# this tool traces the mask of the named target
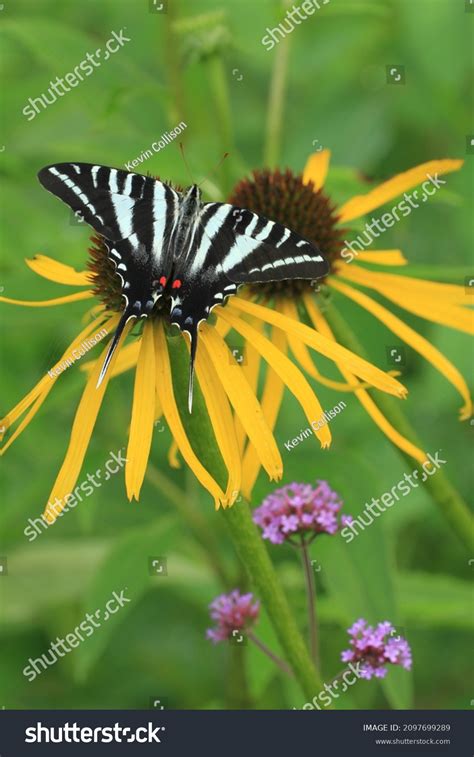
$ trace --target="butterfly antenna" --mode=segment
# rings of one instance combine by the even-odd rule
[[[225,160],[229,155],[228,151],[223,156],[219,162],[206,177],[200,182],[198,186],[200,187],[204,182],[218,170]]]
[[[189,165],[185,156],[184,150],[184,146],[182,142],[181,143],[180,141],[179,146],[183,161],[187,170],[189,177],[191,181],[191,184],[195,184]]]
[[[194,370],[197,347],[197,342],[198,336],[197,331],[194,334],[190,335],[190,358],[189,373],[188,396],[188,410],[191,415],[192,412],[193,397],[194,379]]]
[[[116,350],[126,324],[131,317],[136,317],[131,314],[130,309],[125,309],[119,322],[103,363],[96,387],[99,388],[104,378]]]

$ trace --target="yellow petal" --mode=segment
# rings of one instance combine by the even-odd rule
[[[474,311],[447,303],[434,296],[429,296],[424,292],[417,293],[403,289],[399,290],[396,286],[383,283],[374,283],[373,279],[367,278],[365,269],[357,282],[372,289],[406,310],[427,320],[470,334],[474,334]],[[342,278],[351,280],[351,276],[345,274]]]
[[[249,438],[253,443],[263,466],[272,480],[278,480],[282,473],[282,462],[278,448],[271,432],[265,420],[259,403],[247,381],[243,372],[233,357],[223,339],[208,324],[204,323],[201,329],[201,339],[220,379],[224,389]],[[234,326],[242,319],[234,318],[230,323]]]
[[[25,261],[29,268],[42,277],[51,281],[62,284],[76,286],[91,286],[91,273],[87,271],[79,272],[72,267],[46,256],[38,254],[31,259],[26,259]]]
[[[243,358],[241,368],[254,394],[257,395],[258,380],[261,360],[260,353],[255,349],[253,345],[246,341],[242,356]],[[237,414],[234,419],[236,435],[238,444],[239,454],[242,456],[246,438],[245,430]],[[256,321],[257,327],[257,331],[261,326],[261,322]],[[231,329],[230,324],[220,319],[226,324],[229,330]]]
[[[448,159],[444,160],[433,160],[422,164],[397,175],[365,194],[356,196],[341,206],[338,211],[339,219],[342,223],[358,218],[379,207],[403,193],[417,186],[428,179],[428,175],[444,174],[458,170],[462,167],[464,161]]]
[[[420,450],[413,444],[399,433],[387,420],[383,414],[369,395],[367,391],[362,388],[354,393],[355,395],[370,416],[376,424],[392,443],[419,462],[422,463],[427,459],[426,453]],[[316,328],[328,338],[335,340],[334,336],[329,326],[316,305],[312,310],[312,319]],[[338,367],[345,379],[349,382],[357,381],[356,377],[341,363]]]
[[[228,481],[225,494],[227,502],[223,502],[224,506],[233,504],[241,489],[241,456],[237,441],[232,414],[226,394],[223,388],[218,375],[213,368],[211,359],[207,353],[205,344],[201,344],[197,352],[196,361],[196,370],[199,383],[218,445],[228,472]]]
[[[270,341],[242,319],[237,318],[234,314],[225,309],[222,315],[233,327],[256,346],[264,358],[279,375],[289,389],[297,399],[310,423],[316,422],[323,417],[323,409],[304,376],[286,355],[278,350]],[[327,424],[320,429],[314,431],[323,448],[329,446],[331,441],[331,433]]]
[[[159,320],[155,325],[155,356],[157,377],[156,378],[156,385],[163,412],[172,435],[183,457],[200,482],[210,493],[213,497],[217,505],[225,500],[224,492],[214,479],[204,467],[196,455],[188,439],[180,417],[173,390],[171,368],[166,338],[162,324]]]
[[[81,317],[81,323],[87,324],[90,319],[96,317],[100,313],[105,312],[106,308],[104,304],[98,304],[87,310]]]
[[[267,369],[264,388],[261,401],[262,412],[269,427],[273,432],[280,409],[284,391],[284,384],[277,372],[268,364]],[[253,444],[250,441],[245,451],[242,466],[242,491],[246,499],[250,501],[253,488],[260,469],[260,463]],[[271,335],[271,341],[280,352],[285,352],[286,348],[286,337],[283,331],[272,326]]]
[[[404,397],[407,391],[398,381],[345,348],[334,342],[327,339],[316,331],[297,321],[286,317],[274,311],[238,297],[234,297],[229,302],[226,307],[230,309],[249,313],[284,330],[285,333],[292,332],[301,338],[306,344],[335,362],[342,363],[357,376],[368,381],[371,385],[395,396]],[[309,310],[312,306],[311,297],[305,297],[305,304],[309,314]]]
[[[467,295],[464,287],[462,286],[419,279],[412,277],[382,272],[371,271],[357,265],[342,264],[337,266],[337,275],[349,280],[361,283],[372,288],[379,286],[385,287],[408,294],[417,299],[434,299],[443,303],[462,306],[470,304],[469,295]]]
[[[140,341],[138,339],[123,347],[122,348],[115,362],[112,370],[109,369],[111,378],[121,374],[133,368],[137,365],[138,357],[140,349]],[[90,373],[93,369],[97,361],[95,360],[91,360],[81,365],[81,370]]]
[[[317,191],[323,187],[325,182],[329,167],[331,152],[328,148],[312,154],[307,161],[303,175],[303,183],[306,184],[313,182],[315,190]]]
[[[55,371],[59,368],[64,361],[71,357],[73,350],[79,347],[84,340],[97,330],[104,328],[110,332],[114,329],[118,321],[118,316],[113,317],[104,322],[104,317],[102,316],[86,326],[66,349],[61,357],[51,370],[51,374],[46,374],[22,400],[0,421],[0,426],[6,429],[12,426],[16,421],[27,409],[31,407],[30,411],[15,430],[1,450],[2,455],[29,424],[47,397],[62,372],[55,375]]]
[[[219,334],[223,337],[227,336],[228,332],[230,331],[230,327],[226,322],[219,318],[217,318],[216,321],[215,326],[214,326]]]
[[[0,302],[4,302],[9,304],[20,305],[26,307],[49,307],[82,300],[89,299],[95,296],[92,291],[87,291],[83,292],[80,292],[65,296],[48,300],[40,301],[28,301],[18,300],[0,296]]]
[[[109,370],[105,375],[101,385],[97,387],[102,361],[98,361],[89,377],[77,409],[72,428],[67,453],[52,490],[44,516],[49,523],[53,523],[66,504],[65,498],[71,493],[79,475],[88,446],[110,377]],[[129,321],[122,334],[118,346],[112,359],[113,362],[132,325]],[[108,344],[102,352],[102,360],[105,359],[108,349]]]
[[[374,264],[392,266],[402,266],[408,264],[408,261],[403,254],[401,250],[393,249],[395,250],[376,250],[357,252],[357,260]]]
[[[305,344],[296,336],[292,333],[288,333],[288,343],[295,359],[306,372],[321,384],[329,388],[339,391],[352,392],[361,386],[371,386],[366,383],[362,385],[358,382],[351,385],[330,379],[322,375],[317,368]],[[291,301],[285,298],[276,303],[276,309],[288,317],[299,321],[296,305]]]
[[[125,476],[126,488],[128,499],[132,500],[133,496],[138,501],[146,470],[152,442],[155,414],[155,384],[156,380],[153,324],[148,318],[145,323],[141,339],[134,388],[132,413],[126,457]]]
[[[328,282],[330,286],[344,294],[367,310],[399,337],[431,363],[457,389],[464,400],[465,404],[461,411],[461,420],[467,419],[472,414],[472,405],[469,390],[462,376],[452,363],[427,340],[382,306],[363,293],[333,279]]]

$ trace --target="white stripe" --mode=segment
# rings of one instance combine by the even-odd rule
[[[253,231],[259,220],[258,215],[254,214],[251,222],[247,228],[245,230],[244,234],[247,236],[252,236]]]
[[[115,194],[115,198],[110,198],[113,206],[120,234],[122,239],[128,238],[132,232],[133,228],[132,223],[134,202],[132,198]]]
[[[100,168],[100,166],[93,166],[91,170],[91,172],[93,180],[94,187],[97,188],[98,186],[98,182],[97,175]]]
[[[224,272],[226,272],[240,263],[250,254],[261,245],[260,241],[251,238],[246,235],[238,235],[228,254],[222,264]]]
[[[113,193],[118,193],[117,171],[113,169],[110,169],[109,188],[110,192]]]
[[[75,164],[71,164],[71,166],[76,172],[76,173],[80,174],[80,170],[79,166],[78,166]]]
[[[291,233],[289,229],[285,228],[283,237],[282,238],[276,245],[277,248],[281,246],[286,240],[290,235]]]
[[[64,182],[81,200],[84,204],[99,221],[104,224],[102,217],[97,214],[94,207],[88,202],[88,198],[72,180],[68,177],[55,169],[50,169],[51,172],[59,176]]]
[[[165,197],[165,192],[164,185],[160,182],[154,182],[153,193],[153,216],[154,220],[153,227],[154,232],[153,237],[153,243],[152,248],[155,259],[159,262],[161,257],[166,223],[166,211],[167,207]]]
[[[303,241],[299,241],[296,245],[297,247],[301,247],[309,244],[306,241],[302,240]]]
[[[268,221],[261,231],[256,235],[253,237],[263,242],[267,239],[271,232],[275,224],[274,222],[270,221]],[[244,233],[248,234],[248,232]]]
[[[203,267],[214,237],[223,225],[225,221],[232,212],[232,206],[224,203],[216,212],[208,222],[204,224],[204,232],[202,236],[200,245],[196,252],[190,271],[192,273],[200,271]],[[224,267],[227,261],[227,257],[223,265],[223,270],[228,270]]]
[[[123,192],[127,195],[131,195],[133,176],[135,175],[131,173],[129,173],[126,178]]]

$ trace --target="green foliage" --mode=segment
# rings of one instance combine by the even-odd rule
[[[2,705],[23,708],[146,708],[154,697],[175,708],[302,707],[302,691],[254,647],[213,646],[205,639],[209,601],[226,588],[248,589],[248,579],[221,517],[185,467],[173,471],[168,465],[169,432],[155,433],[151,459],[170,484],[156,488],[151,477],[145,481],[139,503],[127,502],[122,474],[117,474],[30,544],[23,532],[30,518],[39,518],[63,458],[85,375],[76,367],[65,372],[33,422],[8,451],[3,465],[2,552],[8,559],[8,576],[0,576],[1,606],[0,620]],[[268,130],[267,105],[275,54],[260,43],[264,33],[283,18],[282,4],[271,1],[170,0],[169,15],[149,14],[147,1],[109,0],[66,3],[56,0],[21,0],[5,4],[0,31],[4,115],[0,134],[2,186],[2,295],[33,300],[68,294],[68,288],[38,278],[22,262],[39,252],[84,269],[89,231],[72,223],[66,209],[39,186],[35,174],[44,164],[75,159],[123,167],[182,120],[188,125],[182,136],[194,181],[209,175],[225,150],[232,154],[204,185],[216,199],[250,169],[261,167]],[[421,277],[461,282],[471,273],[472,219],[466,198],[472,197],[472,155],[466,153],[466,137],[472,130],[469,108],[471,80],[468,20],[461,3],[450,0],[334,0],[291,33],[279,165],[301,171],[309,154],[320,145],[333,151],[327,190],[336,204],[367,188],[367,176],[379,181],[421,162],[442,157],[466,158],[464,170],[449,175],[445,190],[384,234],[380,249],[401,248]],[[322,567],[317,575],[323,681],[329,681],[341,670],[340,653],[347,645],[346,627],[362,615],[372,622],[388,620],[403,629],[413,649],[414,674],[392,668],[383,683],[360,681],[334,703],[335,708],[466,708],[472,697],[467,668],[472,624],[472,565],[425,491],[419,488],[398,503],[348,545],[339,536],[316,539],[310,554]],[[310,438],[290,452],[283,445],[308,424],[293,398],[286,394],[275,432],[285,466],[284,482],[324,479],[343,496],[345,513],[357,515],[368,501],[393,487],[405,474],[404,462],[353,397],[317,387],[321,404],[328,410],[344,398],[348,407],[332,422],[333,445],[325,452]],[[4,326],[2,396],[5,411],[18,402],[47,371],[78,332],[85,307],[80,303],[42,310],[1,305]],[[459,397],[431,367],[409,351],[403,379],[411,394],[402,407],[430,452],[445,451],[445,472],[461,493],[473,487],[465,454],[474,426],[457,422]],[[102,467],[109,454],[127,444],[134,376],[129,372],[112,381],[80,476]],[[29,658],[41,655],[58,634],[65,634],[125,586],[132,600],[74,651],[29,684],[22,672]],[[69,72],[122,28],[131,40],[76,87],[30,121],[21,113],[29,100],[47,91],[50,81]],[[386,347],[399,341],[355,304],[337,301],[374,363],[386,369]],[[299,627],[305,632],[306,607],[297,555],[287,546],[268,549]],[[467,336],[403,314],[403,318],[433,343],[467,376],[471,365]],[[190,180],[176,140],[136,168],[186,186]],[[198,392],[189,428],[199,454],[222,475],[222,463],[193,428],[203,420],[203,402]],[[268,613],[264,609],[255,633],[278,654],[284,654]],[[404,64],[407,84],[397,87],[386,84],[386,65]],[[147,558],[158,554],[167,557],[168,576],[150,577]],[[253,506],[274,488],[262,473],[255,488]],[[185,406],[187,369],[175,388],[181,406]],[[172,345],[173,366],[184,365],[186,356]],[[319,359],[320,372],[337,377],[329,361]]]

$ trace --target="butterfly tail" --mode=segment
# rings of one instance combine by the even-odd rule
[[[188,396],[188,410],[190,414],[192,413],[193,395],[194,383],[195,361],[196,356],[198,335],[197,330],[190,334],[190,356],[189,373]]]
[[[131,317],[136,317],[131,310],[127,308],[123,313],[110,344],[100,372],[96,387],[99,388],[105,376],[118,345],[126,324]]]

